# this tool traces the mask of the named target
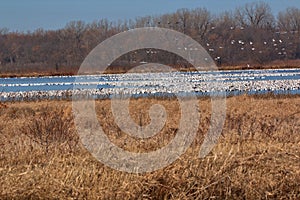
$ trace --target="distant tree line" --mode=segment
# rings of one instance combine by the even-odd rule
[[[269,63],[276,60],[291,60],[300,59],[300,9],[296,8],[289,8],[281,12],[276,16],[273,15],[269,5],[263,2],[258,2],[247,4],[232,11],[225,12],[218,15],[214,15],[205,8],[187,9],[180,9],[173,13],[156,16],[152,16],[140,17],[133,20],[127,20],[114,22],[104,19],[90,23],[86,23],[82,21],[73,21],[68,23],[63,29],[55,30],[47,30],[39,29],[32,32],[11,32],[4,28],[0,29],[0,70],[3,72],[24,72],[37,71],[66,72],[78,69],[81,63],[91,50],[102,41],[120,32],[140,27],[162,27],[179,31],[190,36],[201,44],[210,54],[219,66],[225,66],[251,64],[262,64]],[[113,65],[120,68],[137,64],[143,62],[158,62],[173,65],[179,65],[183,63],[178,56],[162,51],[155,49],[145,49],[129,53],[116,60]]]

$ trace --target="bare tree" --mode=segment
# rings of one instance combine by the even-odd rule
[[[177,15],[179,20],[178,22],[181,26],[181,30],[179,30],[185,34],[189,34],[187,32],[188,28],[190,25],[190,13],[188,9],[180,9],[176,12],[176,16]]]
[[[147,17],[142,17],[136,18],[136,23],[135,27],[137,28],[146,27],[152,26],[154,25],[152,19],[152,17],[150,16],[145,16]]]
[[[247,4],[243,7],[237,8],[236,11],[236,18],[241,26],[250,26],[256,28],[263,28],[272,27],[274,24],[274,20],[275,20],[270,7],[267,3],[263,2],[253,2],[255,3]]]
[[[81,40],[84,32],[86,28],[85,23],[82,21],[72,21],[68,23],[65,28],[66,32],[67,32],[71,35],[72,35],[75,40],[77,47],[81,42]]]
[[[71,65],[75,65],[79,62],[83,60],[83,54],[82,56],[83,46],[83,39],[84,33],[86,30],[86,26],[84,22],[82,21],[72,21],[68,23],[64,29],[64,31],[67,37],[65,41],[67,44],[66,44],[70,51],[68,57],[68,63]]]
[[[213,19],[211,14],[207,9],[203,8],[198,8],[196,9],[191,11],[191,19],[192,17],[191,24],[191,29],[193,29],[196,33],[200,40],[203,40],[208,30],[210,24],[212,20]]]
[[[300,32],[300,9],[296,8],[287,8],[286,11],[280,12],[279,11],[278,18],[278,24],[279,28],[283,30],[288,31]]]
[[[229,27],[231,30],[235,29],[238,24],[238,21],[232,12],[227,11],[225,12],[220,14],[215,20],[216,27],[217,26],[221,26],[228,29]]]

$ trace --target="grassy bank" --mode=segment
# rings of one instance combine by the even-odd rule
[[[52,101],[1,103],[0,109],[0,199],[54,199],[58,198],[93,199],[207,199],[300,199],[300,96],[267,97],[255,96],[239,96],[227,98],[227,115],[221,138],[211,153],[203,159],[198,158],[199,149],[210,122],[210,108],[211,104],[209,99],[198,99],[201,110],[201,120],[195,141],[185,154],[179,159],[169,166],[151,173],[139,174],[131,174],[114,170],[100,163],[83,148],[77,136],[73,121],[71,102],[67,101]],[[137,152],[146,152],[154,150],[167,144],[174,136],[178,127],[180,116],[180,110],[179,103],[174,99],[135,99],[130,102],[130,112],[133,119],[140,125],[146,125],[150,121],[147,111],[152,104],[158,103],[164,105],[168,114],[167,122],[161,132],[154,137],[143,141],[131,138],[120,130],[115,123],[111,112],[109,100],[96,101],[96,110],[98,118],[105,132],[114,143],[126,150]]]
[[[57,71],[49,69],[44,69],[40,68],[36,69],[33,68],[27,69],[26,68],[17,70],[13,68],[5,69],[1,69],[0,65],[0,78],[13,77],[31,77],[54,76],[62,76],[66,75],[67,76],[76,75],[78,71],[79,67],[63,67]],[[277,60],[272,62],[263,64],[258,64],[248,65],[248,63],[239,64],[237,65],[219,66],[219,70],[236,70],[259,69],[281,69],[296,68],[300,68],[300,60]],[[105,72],[106,74],[110,74],[125,73],[132,68],[129,66],[110,66]],[[180,66],[172,66],[174,69],[182,71],[194,71],[195,68],[184,67]]]

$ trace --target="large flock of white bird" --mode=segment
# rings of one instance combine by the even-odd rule
[[[35,83],[19,83],[17,78],[15,83],[5,84],[0,84],[4,89],[0,94],[1,101],[25,100],[44,99],[71,99],[72,97],[81,98],[91,97],[96,98],[110,98],[114,96],[124,96],[128,97],[151,96],[186,95],[194,95],[198,96],[209,95],[220,95],[226,93],[227,95],[244,93],[253,94],[259,94],[267,92],[282,93],[295,93],[300,94],[300,69],[292,69],[288,70],[260,70],[230,71],[222,72],[218,71],[210,72],[177,72],[143,73],[134,73],[87,76],[76,76],[73,82],[57,82],[45,83],[41,82]],[[15,87],[26,88],[26,85],[31,86],[33,85],[37,87],[41,86],[41,90],[25,91],[15,91],[13,92],[5,91],[5,87]],[[69,85],[70,89],[54,90],[45,90],[45,88],[53,86]]]

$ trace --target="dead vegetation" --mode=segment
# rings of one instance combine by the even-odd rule
[[[203,159],[198,158],[199,149],[210,122],[210,99],[198,99],[201,110],[201,121],[196,138],[189,150],[170,166],[151,173],[139,174],[131,174],[110,169],[91,156],[83,147],[78,139],[73,121],[71,102],[63,101],[22,102],[1,104],[0,117],[0,199],[134,199],[300,199],[300,96],[259,97],[240,96],[227,98],[227,115],[221,138],[211,153]],[[127,150],[139,152],[151,151],[163,146],[173,138],[178,128],[178,121],[180,117],[180,108],[178,102],[174,99],[133,99],[130,104],[130,110],[131,116],[135,122],[141,125],[146,125],[150,119],[147,111],[152,104],[158,103],[165,106],[168,116],[167,123],[159,134],[152,138],[142,141],[130,137],[121,131],[115,123],[110,108],[110,100],[96,101],[96,108],[97,115],[104,130],[112,142]]]

